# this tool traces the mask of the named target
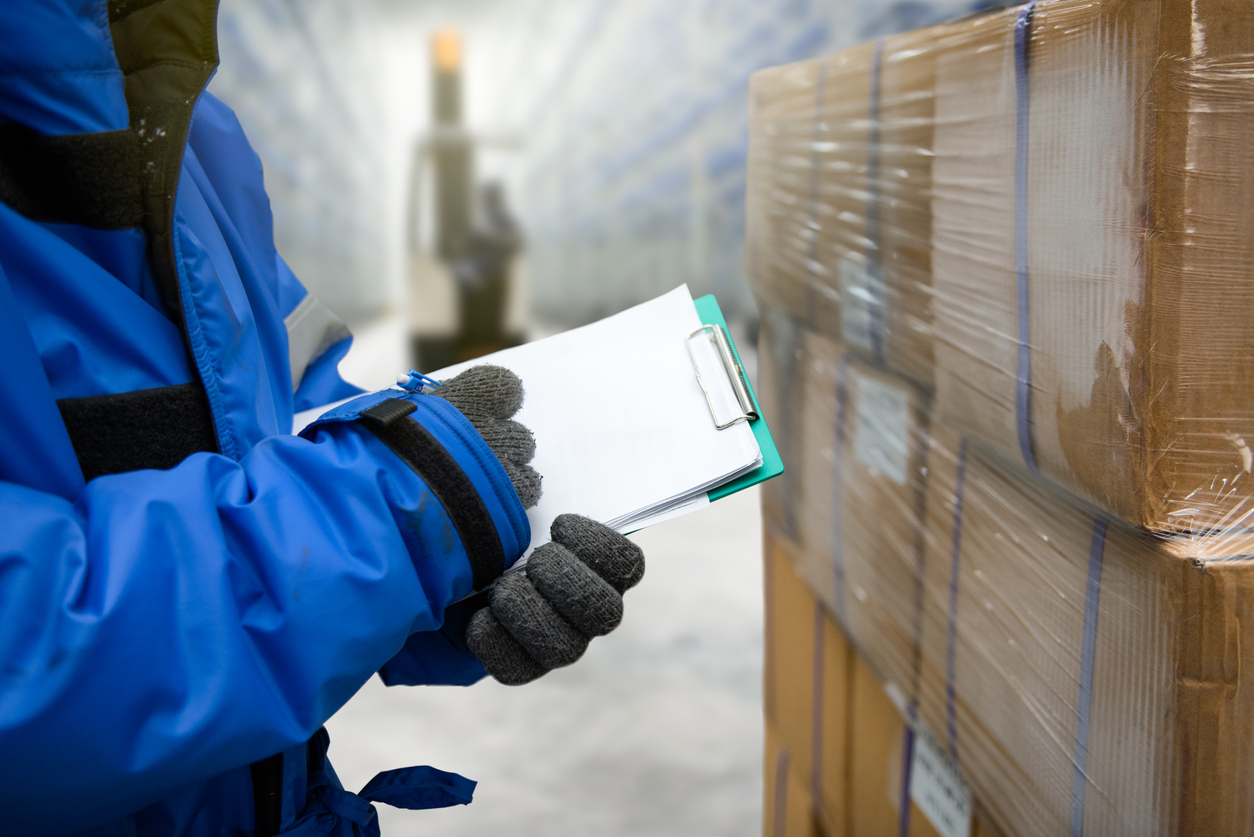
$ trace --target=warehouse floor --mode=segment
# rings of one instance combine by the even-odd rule
[[[628,594],[625,622],[613,635],[595,641],[582,661],[525,687],[507,688],[488,680],[470,688],[387,689],[375,678],[329,722],[332,759],[346,787],[356,791],[378,771],[419,763],[457,772],[480,782],[473,805],[431,812],[407,812],[379,806],[384,837],[508,834],[512,837],[539,835],[751,835],[760,833],[762,726],[761,701],[762,619],[759,492],[752,488],[695,513],[634,535],[645,551],[648,569],[643,583]],[[349,378],[366,383],[352,368],[381,368],[367,359],[391,342],[386,333],[359,335],[359,350],[342,368]]]

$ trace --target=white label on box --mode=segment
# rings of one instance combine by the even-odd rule
[[[910,779],[910,798],[926,816],[942,837],[969,837],[972,817],[972,792],[939,744],[921,723],[916,728]]]
[[[860,375],[857,385],[854,434],[853,438],[855,458],[858,462],[883,474],[900,485],[905,485],[908,474],[910,443],[909,434],[910,412],[910,395],[904,388]]]
[[[842,256],[839,261],[839,271],[842,337],[846,343],[857,346],[867,352],[873,352],[871,334],[872,312],[875,301],[872,292],[870,276],[864,264],[847,256]]]

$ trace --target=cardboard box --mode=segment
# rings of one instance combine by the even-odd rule
[[[790,750],[783,744],[780,736],[768,720],[766,727],[764,774],[763,837],[822,837],[814,812],[814,803],[806,782],[800,777],[794,767]]]
[[[765,577],[766,605],[764,700],[767,720],[789,752],[793,771],[804,781],[812,799],[819,800],[817,817],[824,823],[826,837],[844,837],[847,773],[848,670],[852,656],[847,642],[823,607],[794,569],[786,542],[767,536]]]
[[[1132,524],[1162,532],[1199,532],[1250,525],[1254,427],[1254,318],[1247,316],[1254,293],[1254,147],[1254,77],[1248,67],[1254,49],[1254,5],[1244,0],[1042,0],[1030,11],[1016,6],[945,26],[937,43],[932,211],[937,419],[988,443]]]
[[[1246,675],[1254,669],[1254,643],[1241,641],[1254,621],[1254,562],[1248,533],[1222,538],[1163,539],[1108,521],[1084,504],[942,428],[933,428],[929,463],[921,659],[917,691],[922,719],[945,740],[994,822],[1008,834],[1197,835],[1249,834],[1254,827],[1254,696]]]
[[[854,835],[880,835],[898,837],[901,833],[901,804],[905,787],[902,772],[907,757],[906,722],[901,701],[905,697],[899,692],[892,698],[871,669],[862,659],[855,656],[851,672],[851,764],[857,767],[851,770],[849,834]],[[907,834],[915,837],[940,837],[939,832],[916,802],[910,801]],[[970,837],[1001,837],[1001,833],[984,821],[987,816],[979,799],[974,804],[975,815],[971,821]]]
[[[799,553],[794,545],[768,532],[765,539],[767,608],[765,687],[767,742],[765,770],[766,798],[764,834],[792,834],[814,829],[824,837],[899,836],[905,726],[902,689],[890,685],[898,700],[891,699],[867,663],[855,655],[842,633],[793,568]],[[916,803],[911,805],[909,835],[935,835],[935,830]],[[989,836],[988,828],[975,825],[972,834]]]
[[[850,771],[850,805],[849,834],[894,837],[903,833],[915,837],[939,837],[938,832],[916,804],[909,800],[908,777],[902,772],[907,764],[907,726],[899,707],[892,701],[868,666],[858,657],[853,664],[850,711],[852,735],[850,762],[856,767]],[[902,814],[903,801],[907,811],[905,823]]]
[[[747,189],[747,272],[759,300],[780,308],[816,331],[828,335],[920,382],[932,382],[931,208],[930,203],[936,30],[928,29],[893,37],[826,57],[759,72],[751,80],[750,150]]]
[[[885,679],[907,683],[915,667],[916,615],[919,611],[919,565],[922,555],[922,521],[927,448],[928,396],[909,382],[860,361],[838,343],[808,332],[803,341],[801,449],[796,517],[803,554],[798,565],[802,574],[834,614],[855,645]]]

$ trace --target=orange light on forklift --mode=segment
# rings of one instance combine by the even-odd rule
[[[437,71],[446,72],[459,71],[461,63],[462,41],[460,32],[456,30],[439,30],[432,36],[432,52],[434,64]]]

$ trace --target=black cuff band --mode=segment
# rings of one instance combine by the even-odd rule
[[[364,411],[358,421],[383,442],[421,477],[443,505],[461,539],[472,568],[474,589],[482,590],[503,573],[505,562],[504,550],[489,512],[471,481],[451,454],[420,424],[408,416],[417,408],[411,402],[399,399],[388,399]]]

